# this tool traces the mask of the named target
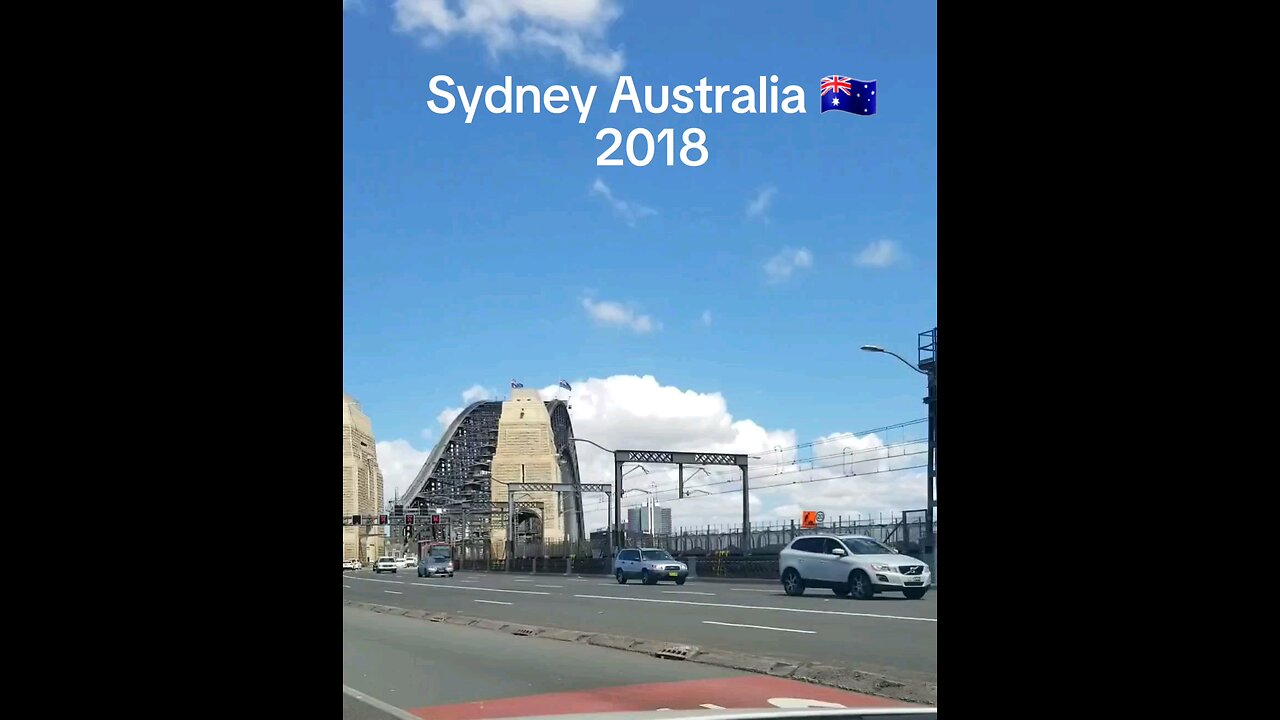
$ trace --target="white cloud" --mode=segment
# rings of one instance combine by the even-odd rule
[[[618,215],[630,226],[634,226],[639,219],[657,214],[657,211],[634,202],[622,200],[616,197],[611,190],[601,179],[597,178],[590,189],[590,194],[602,197],[610,204]]]
[[[606,34],[610,26],[621,13],[617,0],[456,0],[452,4],[442,0],[394,0],[396,30],[413,34],[428,46],[438,46],[450,37],[459,36],[479,39],[495,59],[503,53],[531,49],[560,53],[570,65],[607,77],[617,76],[624,65],[623,50],[607,48]]]
[[[416,449],[407,440],[393,440],[376,443],[378,466],[384,477],[384,499],[391,500],[398,489],[401,492],[405,492],[423,465],[428,459],[431,451],[430,447],[424,451]]]
[[[784,282],[790,278],[797,269],[803,269],[811,267],[813,262],[813,257],[811,252],[804,248],[796,250],[785,248],[765,263],[764,268],[769,282],[776,283]]]
[[[703,451],[747,454],[759,457],[750,461],[752,524],[799,522],[799,510],[823,510],[828,518],[883,515],[924,506],[925,486],[923,470],[901,470],[924,464],[924,443],[918,440],[924,424],[884,436],[835,433],[824,436],[799,455],[795,430],[769,428],[751,419],[735,419],[721,393],[705,393],[663,385],[653,376],[620,375],[604,378],[567,378],[574,387],[571,412],[575,436],[590,439],[610,449]],[[671,507],[673,527],[704,528],[708,525],[737,525],[741,519],[740,473],[735,467],[705,466],[710,475],[685,466],[686,489],[701,487],[711,494],[676,500],[676,470],[674,466],[652,465],[626,475],[623,487],[649,490],[653,482],[660,505]],[[378,444],[379,460],[385,476],[388,497],[396,486],[405,491],[431,450],[419,451],[402,439]],[[612,456],[583,442],[576,449],[584,483],[613,483]],[[603,496],[589,495],[585,497],[586,525],[598,529],[606,524]],[[637,492],[624,498],[623,508],[643,504],[646,495]],[[544,399],[553,399],[559,389],[555,384],[538,389]],[[853,477],[831,478],[856,472]]]
[[[494,399],[497,395],[496,391],[478,384],[474,384],[460,394],[464,404],[459,407],[447,407],[437,415],[436,419],[443,433],[457,416],[468,406],[477,401]],[[423,434],[426,438],[430,430],[423,430]]]
[[[349,10],[364,10],[363,0],[342,0],[342,8],[344,11]]]
[[[761,189],[753,199],[748,204],[746,210],[746,217],[749,219],[760,219],[768,222],[767,212],[776,193],[776,188],[769,186]]]
[[[710,310],[704,310],[702,313],[700,318],[703,325],[706,326],[710,326],[712,323],[712,315]]]
[[[653,320],[651,316],[644,314],[640,314],[635,308],[613,301],[595,301],[590,298],[582,298],[582,305],[588,316],[598,323],[605,325],[628,327],[638,334],[645,334],[661,329],[662,324]]]
[[[901,259],[901,254],[897,246],[892,240],[882,239],[869,244],[860,252],[855,261],[859,265],[864,267],[881,268],[889,267]]]

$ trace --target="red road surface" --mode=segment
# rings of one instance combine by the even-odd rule
[[[785,707],[840,707],[857,708],[910,707],[907,703],[791,680],[766,676],[740,677],[609,687],[583,691],[545,694],[410,709],[411,713],[427,720],[462,720],[564,714],[580,714],[668,709],[674,710],[697,709],[710,705],[730,709]]]

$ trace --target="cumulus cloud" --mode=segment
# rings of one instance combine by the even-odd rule
[[[768,186],[759,190],[756,195],[748,204],[746,208],[746,217],[749,219],[758,219],[767,221],[767,212],[776,193],[776,188]]]
[[[617,0],[453,0],[394,0],[395,29],[414,35],[429,47],[439,46],[452,37],[468,37],[481,41],[494,59],[505,53],[532,50],[556,53],[572,66],[607,77],[617,76],[625,63],[622,50],[609,48],[606,37],[608,29],[621,13]]]
[[[602,197],[628,225],[634,227],[638,220],[657,214],[655,210],[631,201],[627,201],[616,197],[611,190],[601,179],[597,178],[593,183],[590,190],[590,195]]]
[[[712,323],[712,315],[710,310],[704,310],[702,313],[700,318],[703,325],[706,326],[710,326]]]
[[[924,507],[925,485],[923,469],[910,469],[924,464],[923,424],[891,431],[887,435],[834,433],[815,439],[811,447],[801,448],[795,430],[768,427],[754,420],[734,417],[723,395],[664,385],[652,376],[617,375],[605,378],[568,379],[573,387],[571,415],[576,436],[597,442],[607,448],[702,451],[756,455],[750,462],[752,524],[798,522],[800,510],[823,510],[832,521],[839,516],[864,518]],[[677,475],[674,466],[650,465],[625,477],[624,488],[655,489],[659,505],[671,507],[673,528],[738,525],[741,518],[740,472],[734,467],[705,466],[706,473],[686,465],[686,489],[700,488],[709,494],[676,499]],[[389,496],[395,486],[405,491],[431,450],[418,451],[403,439],[377,444]],[[584,483],[613,483],[612,456],[586,443],[578,443],[576,449]],[[603,496],[587,495],[584,504],[587,527],[597,529],[607,524]],[[538,390],[546,400],[566,395],[555,383]],[[643,505],[646,495],[637,492],[624,498],[623,507]]]
[[[661,323],[653,320],[651,316],[639,313],[635,308],[615,301],[596,301],[590,298],[582,298],[582,305],[588,316],[597,323],[604,325],[627,327],[638,334],[646,334],[662,328]]]
[[[436,419],[443,433],[457,416],[468,406],[475,402],[497,398],[496,391],[478,384],[474,384],[460,394],[464,404],[459,407],[447,407],[438,414]],[[428,437],[429,429],[423,431],[424,437]]]
[[[410,484],[429,457],[431,449],[421,450],[416,449],[407,440],[397,439],[397,440],[377,442],[376,447],[379,467],[384,477],[384,498],[390,501],[397,490],[404,492],[408,490]]]
[[[855,260],[856,264],[863,267],[878,268],[890,267],[901,259],[901,254],[896,244],[892,240],[882,239],[868,244],[858,255]]]
[[[770,283],[781,283],[790,279],[796,270],[812,267],[813,258],[812,253],[804,248],[797,249],[785,248],[768,260],[764,266],[764,270]]]

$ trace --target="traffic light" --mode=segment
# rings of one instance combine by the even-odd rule
[[[404,513],[404,505],[394,505],[394,515],[398,516],[402,516]]]
[[[352,525],[357,526],[361,525],[361,515],[352,515]]]
[[[405,525],[413,525],[414,521],[414,515],[408,513],[405,517]]]
[[[404,525],[403,531],[404,537],[409,538],[412,534],[412,527],[408,525]]]
[[[386,525],[388,522],[388,516],[384,514],[379,515],[379,525]]]
[[[433,525],[438,525],[440,522],[440,516],[438,515],[432,515],[432,517],[431,521]]]

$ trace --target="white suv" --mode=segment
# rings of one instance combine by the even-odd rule
[[[394,558],[389,556],[384,556],[379,558],[374,567],[375,573],[379,574],[385,571],[389,571],[396,575],[401,563]]]
[[[899,554],[893,549],[867,536],[806,535],[795,539],[779,555],[780,578],[787,595],[800,596],[809,587],[832,589],[837,596],[844,597],[851,594],[857,599],[869,599],[879,592],[902,592],[908,599],[921,599],[931,586],[931,575],[928,566],[920,560]]]

